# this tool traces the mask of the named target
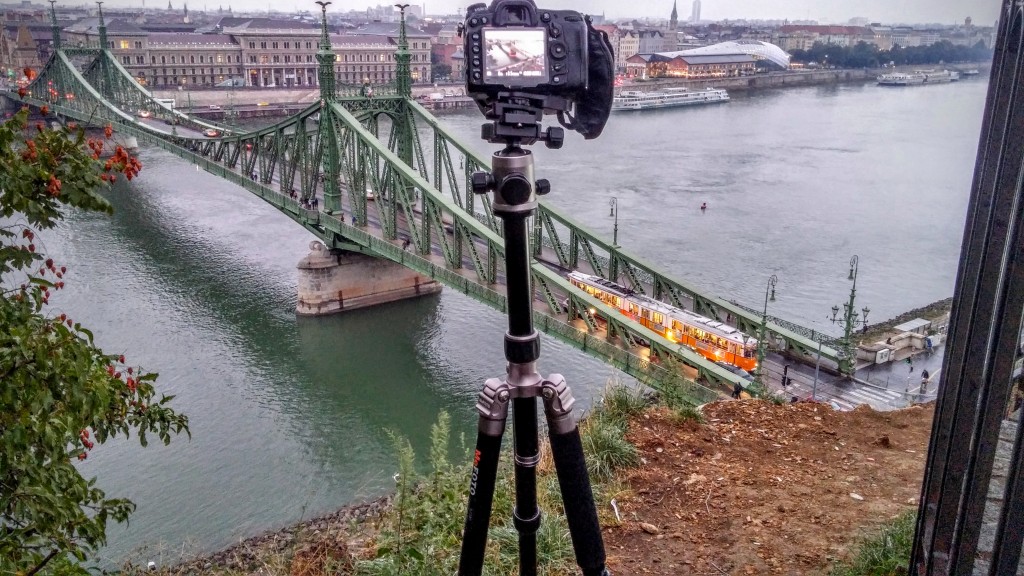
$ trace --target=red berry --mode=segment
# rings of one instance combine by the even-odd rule
[[[124,355],[120,355],[119,358],[119,362],[123,364],[125,362],[125,358]]]

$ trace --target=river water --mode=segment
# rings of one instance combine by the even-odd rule
[[[128,527],[113,528],[103,559],[110,563],[125,558],[172,560],[183,549],[205,552],[390,490],[396,466],[389,431],[408,437],[419,454],[426,454],[428,429],[442,409],[452,413],[454,430],[474,441],[474,397],[485,379],[503,374],[503,316],[455,292],[326,318],[295,317],[295,264],[306,254],[311,235],[248,193],[156,149],[143,149],[141,177],[110,190],[114,217],[75,213],[60,230],[45,235],[46,249],[69,267],[68,284],[54,306],[93,329],[102,347],[160,374],[158,390],[177,395],[173,405],[191,417],[192,438],[142,450],[132,440],[97,448],[82,468],[112,495],[133,498],[139,506]],[[726,105],[612,116],[602,138],[587,142],[573,135],[559,152],[536,147],[538,176],[552,180],[551,200],[585,224],[612,236],[609,199],[618,198],[620,244],[679,278],[745,304],[761,306],[768,275],[778,274],[777,300],[768,309],[776,315],[831,331],[824,317],[849,295],[848,260],[859,254],[858,307],[869,306],[873,322],[952,294],[986,90],[983,80],[901,90],[862,85],[799,88],[738,95]],[[563,373],[585,407],[616,371],[545,337],[540,370]],[[467,112],[443,117],[445,124],[483,154],[494,148],[478,139],[481,116]]]

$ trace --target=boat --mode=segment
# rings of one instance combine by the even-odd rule
[[[946,83],[957,81],[959,80],[959,72],[944,70],[939,71],[933,70],[916,70],[911,72],[898,72],[878,76],[877,81],[879,85],[886,86],[907,86]]]
[[[980,73],[978,69],[969,69],[967,70],[962,71],[963,76],[976,76]]]
[[[702,90],[692,91],[685,88],[667,88],[662,90],[646,92],[642,91],[624,91],[613,98],[612,111],[626,111],[665,108],[690,105],[717,103],[730,101],[729,95],[725,89],[709,88]]]

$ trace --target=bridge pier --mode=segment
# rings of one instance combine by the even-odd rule
[[[310,243],[310,253],[298,263],[299,272],[297,313],[301,315],[320,316],[440,292],[442,286],[437,281],[419,274],[399,264],[384,259],[353,252],[329,249],[318,240]]]

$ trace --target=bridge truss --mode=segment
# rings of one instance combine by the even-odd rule
[[[500,222],[493,214],[488,197],[474,194],[469,180],[472,172],[489,170],[488,161],[454,138],[431,114],[411,98],[408,74],[409,57],[403,23],[398,51],[399,81],[390,86],[347,86],[334,83],[325,18],[320,46],[322,100],[288,118],[260,130],[243,132],[196,119],[160,103],[121,66],[107,48],[62,48],[54,18],[55,51],[20,100],[37,107],[47,106],[56,116],[93,125],[113,125],[116,131],[164,149],[255,194],[320,238],[328,247],[364,253],[397,262],[503,312],[507,310],[503,279],[504,251]],[[719,320],[726,314],[746,333],[754,333],[763,321],[760,314],[734,303],[702,292],[599,237],[543,201],[532,223],[535,326],[656,388],[667,385],[679,386],[695,404],[713,400],[739,378],[689,349],[644,326],[571,285],[563,273],[578,268],[620,283],[638,292]],[[771,318],[766,329],[771,345],[801,359],[815,358],[823,335]],[[840,366],[845,352],[831,340],[822,340],[821,359]],[[677,362],[692,367],[709,388],[681,376]],[[308,208],[313,197],[323,200],[318,209]],[[107,45],[101,14],[101,46]]]

